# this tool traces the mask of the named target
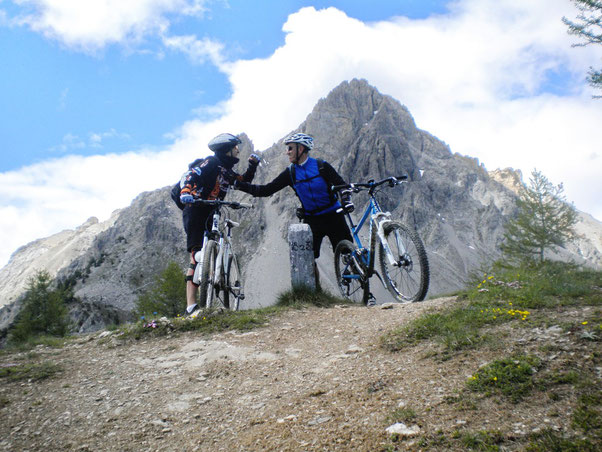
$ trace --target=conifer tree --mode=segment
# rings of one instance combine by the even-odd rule
[[[517,203],[518,215],[506,225],[503,242],[501,247],[502,251],[509,259],[521,261],[536,260],[543,263],[546,249],[553,250],[564,245],[575,237],[574,226],[577,220],[577,214],[573,205],[566,202],[563,192],[562,184],[555,186],[539,171],[534,170],[530,179],[530,185],[522,187]]]
[[[602,44],[602,0],[572,0],[580,12],[577,17],[577,21],[572,21],[563,16],[562,20],[568,27],[568,33],[575,35],[582,39],[582,42],[573,45],[574,47],[585,46],[592,44]],[[590,85],[598,89],[602,89],[602,70],[591,67],[587,79]],[[593,96],[598,98],[602,98],[602,96]]]
[[[170,317],[175,317],[184,311],[186,304],[186,287],[184,281],[184,275],[178,264],[172,261],[167,266],[155,279],[154,283],[151,288],[141,295],[136,303],[138,315],[147,315],[155,313],[159,315],[164,315]]]
[[[24,342],[32,337],[46,335],[61,337],[67,335],[69,324],[68,310],[65,301],[73,298],[70,289],[63,288],[51,289],[52,279],[47,271],[40,271],[28,280],[27,288],[23,300],[23,307],[14,326],[9,332],[9,341],[17,343]]]

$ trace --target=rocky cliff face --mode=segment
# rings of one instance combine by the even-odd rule
[[[452,153],[448,146],[430,134],[417,128],[408,110],[395,99],[382,95],[365,81],[355,80],[341,84],[319,102],[297,130],[313,135],[317,144],[311,156],[327,159],[350,183],[405,174],[410,175],[410,183],[383,191],[380,200],[383,206],[392,212],[394,217],[415,228],[425,243],[431,268],[430,296],[452,292],[462,287],[472,273],[498,256],[504,223],[514,211],[515,191],[521,175],[511,170],[498,171],[491,174],[475,159]],[[181,224],[181,214],[169,197],[169,186],[149,193],[143,193],[127,208],[117,213],[111,224],[99,232],[68,265],[62,265],[58,277],[76,279],[76,295],[82,302],[72,308],[72,315],[81,332],[100,328],[105,324],[128,319],[137,297],[171,259],[186,267],[185,237]],[[244,213],[230,212],[241,225],[235,232],[235,241],[241,254],[246,280],[247,297],[243,306],[248,308],[273,304],[278,293],[290,287],[290,278],[286,237],[289,224],[297,221],[294,212],[299,203],[291,188],[286,188],[270,198],[254,199],[240,192],[229,194],[229,199],[252,201],[255,208]],[[562,257],[595,266],[602,266],[602,225],[591,217],[583,216],[579,227],[583,237],[564,251]],[[281,140],[262,153],[263,158],[254,183],[268,183],[288,166]],[[329,243],[324,242],[319,265],[323,287],[335,292],[332,253]],[[249,138],[243,137],[241,162],[254,150]],[[375,279],[372,290],[380,301],[387,301],[388,296]],[[359,195],[353,199],[359,211],[365,205],[366,197]],[[13,260],[26,261],[24,249],[14,255]],[[240,163],[238,171],[244,171],[246,163]]]
[[[40,270],[45,270],[54,278],[59,271],[68,266],[71,262],[87,252],[95,239],[98,235],[113,225],[120,212],[115,211],[109,220],[100,223],[97,218],[93,217],[89,219],[75,230],[65,230],[49,237],[36,240],[18,249],[11,258],[8,264],[0,270],[0,307],[14,302],[27,286],[27,281]]]

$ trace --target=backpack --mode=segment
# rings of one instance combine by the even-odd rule
[[[193,162],[188,165],[189,170],[185,173],[183,175],[177,183],[173,185],[170,191],[170,195],[172,199],[177,206],[180,210],[184,210],[185,206],[180,200],[181,184],[182,180],[187,172],[192,168],[201,164],[206,158],[198,158]]]

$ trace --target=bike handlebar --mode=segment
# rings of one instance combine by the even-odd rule
[[[192,202],[195,204],[199,204],[213,206],[225,206],[234,209],[252,208],[253,206],[251,204],[235,202],[231,201],[211,200],[196,199]]]
[[[363,189],[373,189],[388,182],[391,187],[400,184],[408,179],[408,175],[401,175],[403,176],[389,177],[377,182],[371,180],[366,183],[354,183],[339,185],[335,185],[331,187],[332,191],[335,192],[345,189],[349,189],[355,192],[359,192]]]

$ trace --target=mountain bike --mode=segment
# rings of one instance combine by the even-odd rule
[[[195,254],[195,259],[198,263],[193,276],[193,282],[200,286],[200,306],[205,306],[208,310],[218,303],[227,309],[238,310],[241,302],[244,298],[243,281],[239,262],[233,248],[231,239],[233,228],[240,224],[228,218],[222,219],[221,207],[227,207],[235,210],[253,207],[249,204],[216,200],[195,200],[195,202],[215,207],[210,217],[212,222],[211,228],[206,229],[202,249]]]
[[[390,177],[377,182],[371,180],[366,183],[356,183],[333,186],[332,190],[340,197],[344,194],[350,194],[368,190],[369,201],[358,223],[355,225],[349,211],[343,210],[355,243],[344,240],[337,245],[335,251],[335,273],[342,295],[346,298],[369,305],[374,304],[374,298],[370,292],[370,279],[375,273],[397,302],[414,302],[424,300],[428,291],[429,279],[429,266],[424,245],[416,232],[399,222],[391,219],[391,213],[382,210],[375,196],[380,191],[386,187],[393,187],[407,181],[407,176]],[[368,245],[364,247],[358,233],[367,222],[370,228]],[[380,266],[382,277],[375,269],[376,243],[379,247]]]

